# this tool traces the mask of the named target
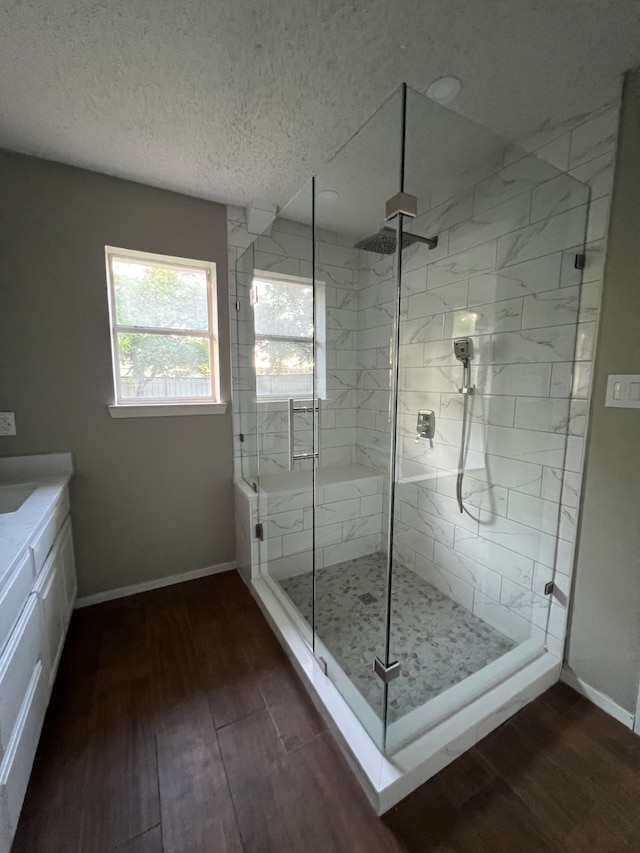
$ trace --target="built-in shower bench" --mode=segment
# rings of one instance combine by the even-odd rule
[[[365,466],[354,464],[316,469],[316,498],[315,561],[316,569],[380,551],[382,536],[383,475]],[[261,476],[256,493],[244,482],[236,482],[236,488],[248,509],[262,525],[263,540],[259,549],[252,548],[252,577],[267,573],[276,579],[312,571],[313,561],[313,476],[311,471],[292,471]]]

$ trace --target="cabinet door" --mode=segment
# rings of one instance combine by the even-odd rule
[[[30,595],[0,659],[0,754],[4,756],[15,726],[19,710],[24,698],[32,673],[42,654],[43,636],[40,607],[36,596]]]
[[[52,551],[36,583],[34,589],[37,593],[41,605],[44,641],[43,658],[46,663],[50,684],[54,679],[65,636],[66,622],[65,616],[67,608],[62,553],[59,547],[55,546]]]
[[[31,677],[11,740],[0,766],[0,851],[9,851],[17,825],[35,754],[45,713],[48,689],[42,666],[38,661]]]
[[[65,614],[65,627],[69,620],[75,603],[77,591],[77,584],[71,520],[69,517],[64,525],[59,538],[59,548],[61,555],[63,569],[66,605]]]

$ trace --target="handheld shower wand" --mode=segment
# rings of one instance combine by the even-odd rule
[[[463,382],[459,392],[467,396],[473,393],[474,387],[471,383],[471,367],[470,363],[474,356],[474,348],[472,339],[467,337],[454,340],[454,353],[456,358],[462,362],[463,366]]]
[[[462,495],[467,434],[468,408],[468,398],[474,391],[474,387],[471,383],[471,361],[474,356],[473,340],[467,337],[454,340],[454,355],[463,364],[463,376],[462,385],[459,390],[463,395],[463,407],[462,428],[458,471],[456,485],[456,497],[460,513],[464,513],[464,507]]]

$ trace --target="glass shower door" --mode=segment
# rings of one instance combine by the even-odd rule
[[[398,409],[390,650],[401,663],[401,676],[389,685],[387,750],[391,752],[551,649],[558,653],[554,624],[563,600],[560,584],[554,592],[556,554],[572,524],[570,514],[560,512],[561,486],[572,417],[584,415],[584,403],[570,400],[573,359],[590,357],[580,334],[580,257],[585,242],[588,188],[553,165],[506,143],[491,133],[409,89],[407,111],[406,182],[418,199],[418,216],[406,223],[410,233],[439,237],[435,252],[408,247],[402,257]]]
[[[252,369],[254,380],[255,436],[256,459],[253,486],[257,493],[260,576],[287,609],[304,639],[313,646],[313,462],[316,457],[314,425],[314,301],[312,219],[312,187],[310,183],[279,214],[264,233],[257,237],[251,247],[250,289],[248,294],[253,338]]]
[[[384,747],[386,685],[374,668],[375,662],[386,663],[390,462],[393,434],[391,383],[392,371],[392,338],[397,308],[395,221],[387,221],[386,202],[400,191],[402,94],[398,90],[333,159],[315,181],[315,244],[314,271],[316,299],[315,376],[320,416],[317,420],[319,463],[315,471],[314,502],[314,630],[315,654],[326,665],[326,672],[377,745]]]

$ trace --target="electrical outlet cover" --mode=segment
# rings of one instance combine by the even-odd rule
[[[13,412],[0,412],[0,436],[16,436],[15,413]]]

